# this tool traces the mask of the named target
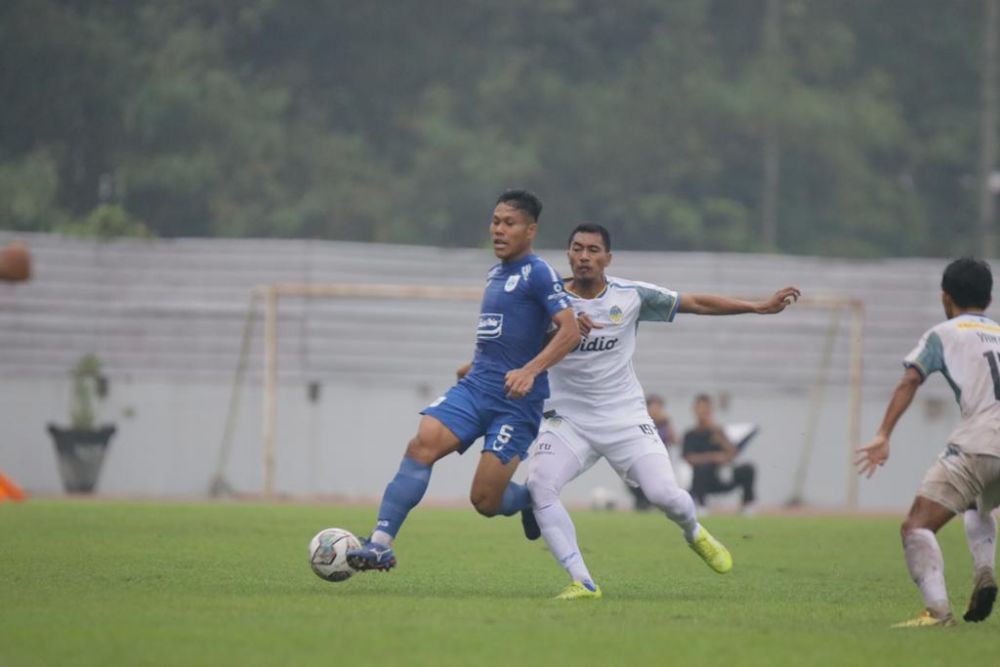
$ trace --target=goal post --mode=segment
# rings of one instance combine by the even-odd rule
[[[846,304],[850,314],[850,374],[848,442],[850,447],[848,461],[847,506],[854,510],[858,505],[858,476],[855,471],[854,462],[857,450],[861,445],[862,396],[864,379],[864,357],[865,311],[864,302],[859,299],[847,299]]]
[[[278,351],[279,321],[279,302],[286,297],[308,298],[392,300],[479,301],[482,297],[482,288],[427,285],[340,283],[277,283],[253,287],[247,314],[222,445],[211,492],[215,494],[228,492],[229,486],[225,483],[224,472],[230,454],[234,421],[254,331],[254,324],[259,317],[262,303],[264,312],[263,380],[261,433],[262,449],[262,496],[269,498],[275,495],[277,442],[279,356]],[[801,297],[794,307],[827,310],[838,326],[831,325],[811,396],[808,420],[814,425],[823,406],[823,391],[827,378],[832,337],[837,335],[842,314],[847,314],[849,370],[848,375],[847,470],[846,507],[855,508],[858,502],[857,476],[853,472],[854,452],[860,444],[865,308],[861,299],[836,296]],[[802,446],[794,487],[801,494],[815,440],[815,426],[810,426],[811,433]]]
[[[479,300],[482,296],[482,289],[473,288],[420,285],[370,284],[331,284],[280,283],[257,287],[255,291],[262,295],[266,303],[265,322],[263,417],[262,433],[263,447],[263,496],[272,497],[274,493],[276,448],[278,353],[278,305],[280,297],[397,299],[455,300]]]
[[[830,310],[831,318],[825,337],[819,367],[811,389],[807,417],[806,438],[800,451],[791,494],[785,505],[792,506],[803,504],[806,478],[817,436],[819,420],[823,407],[835,340],[839,332],[842,314],[846,312],[848,320],[848,356],[849,360],[848,381],[847,438],[848,452],[845,506],[854,510],[858,505],[858,479],[854,471],[854,460],[860,441],[863,385],[865,308],[863,300],[847,297],[800,298],[799,305]]]

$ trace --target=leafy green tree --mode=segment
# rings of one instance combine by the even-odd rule
[[[836,3],[801,0],[641,0],[612,4],[595,0],[469,0],[451,3],[286,2],[255,0],[237,3],[137,0],[7,0],[0,10],[0,226],[92,235],[277,236],[468,246],[483,242],[492,200],[504,187],[528,186],[546,200],[541,242],[560,247],[570,226],[584,219],[608,223],[620,248],[785,252],[853,256],[953,254],[975,250],[975,182],[982,3],[977,0],[845,0]]]

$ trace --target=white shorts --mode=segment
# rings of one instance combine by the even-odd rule
[[[627,424],[611,424],[598,428],[589,427],[585,429],[563,417],[558,416],[543,419],[534,448],[540,449],[555,439],[563,443],[579,460],[582,472],[587,470],[603,457],[607,459],[612,468],[632,487],[638,487],[637,483],[628,476],[629,471],[637,460],[652,453],[667,458],[666,465],[670,466],[668,452],[655,427],[651,421]]]

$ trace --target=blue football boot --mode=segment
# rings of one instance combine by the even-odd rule
[[[348,551],[346,555],[348,565],[358,571],[376,570],[386,571],[396,566],[396,559],[391,546],[379,544],[365,539],[360,548]]]

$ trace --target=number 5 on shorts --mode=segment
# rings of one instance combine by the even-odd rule
[[[498,450],[500,449],[510,441],[513,431],[513,427],[508,424],[503,424],[500,428],[494,440],[493,449]]]

